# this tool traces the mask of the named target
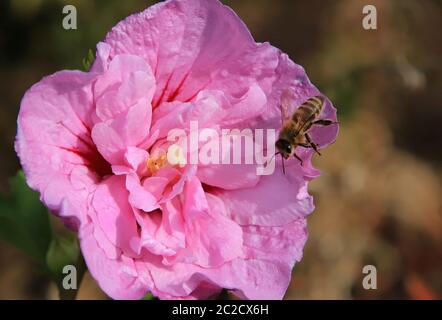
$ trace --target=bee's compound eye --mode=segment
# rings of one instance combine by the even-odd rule
[[[290,144],[287,144],[286,148],[286,152],[289,153],[291,153],[292,148]]]
[[[292,149],[291,145],[288,141],[281,139],[276,142],[276,147],[281,151],[287,154],[290,154]]]

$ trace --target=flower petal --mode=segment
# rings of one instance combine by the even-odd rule
[[[246,131],[233,130],[225,135],[218,135],[206,142],[201,144],[199,156],[199,162],[204,157],[208,157],[204,151],[206,147],[211,152],[217,152],[212,149],[218,150],[219,156],[214,157],[217,163],[200,164],[198,167],[197,175],[201,182],[207,185],[229,190],[254,187],[258,183],[260,178],[257,174],[257,166],[255,162],[255,150],[258,146],[254,144],[254,138],[251,130],[250,134]]]
[[[302,253],[302,249],[306,240],[305,219],[300,219],[280,228],[266,227],[244,227],[244,245],[247,249],[249,257],[235,259],[216,268],[203,268],[194,264],[178,263],[168,266],[163,265],[159,259],[152,256],[146,256],[137,264],[140,269],[148,270],[154,285],[156,293],[162,298],[184,298],[197,294],[201,284],[210,284],[212,288],[227,288],[236,293],[240,298],[253,299],[282,299],[289,284],[294,263],[300,260]],[[216,290],[212,289],[202,298],[206,298]]]
[[[125,186],[125,176],[112,176],[101,182],[93,196],[92,202],[92,206],[95,211],[100,226],[107,238],[113,245],[120,249],[126,254],[132,254],[131,242],[133,238],[138,238],[137,224],[131,207],[128,201],[129,194]]]
[[[93,235],[93,230],[94,226],[89,224],[80,229],[79,235],[81,248],[84,257],[89,271],[97,281],[101,289],[107,294],[114,299],[141,299],[149,289],[144,283],[140,281],[133,260],[123,255],[117,259],[109,259],[98,245],[96,240]]]
[[[232,219],[241,225],[276,226],[281,226],[300,218],[304,217],[312,212],[314,208],[312,197],[308,194],[307,187],[307,183],[303,178],[301,169],[294,167],[288,175],[284,175],[280,170],[276,170],[272,175],[261,176],[259,183],[253,188],[240,189],[234,190],[216,192],[215,194],[223,200],[230,213]]]
[[[186,246],[177,256],[172,259],[166,259],[169,264],[180,262],[192,263],[204,267],[215,267],[242,255],[242,232],[240,227],[235,223],[223,215],[219,214],[215,208],[211,209],[207,201],[206,196],[199,180],[195,176],[187,182],[184,192],[183,216],[185,222]],[[228,233],[224,232],[229,229]]]
[[[129,108],[141,100],[145,100],[151,102],[153,94],[155,90],[155,81],[150,68],[142,58],[130,55],[118,55],[110,62],[109,67],[103,74],[98,77],[94,85],[94,94],[96,101],[96,120],[100,122],[116,118],[119,114],[126,113]],[[151,126],[150,122],[145,125]]]
[[[126,187],[129,192],[129,201],[131,205],[146,212],[149,212],[159,208],[158,199],[154,195],[141,185],[140,181],[137,175],[133,173],[129,173],[126,177]]]
[[[77,71],[61,71],[45,78],[28,90],[22,100],[18,120],[18,130],[15,144],[15,148],[20,160],[30,187],[40,192],[42,196],[42,200],[50,210],[66,218],[73,218],[75,227],[86,218],[86,200],[89,193],[95,188],[95,184],[99,181],[99,176],[109,171],[109,166],[100,155],[96,149],[90,137],[91,115],[93,109],[91,84],[96,76]]]
[[[166,257],[176,255],[179,250],[185,247],[186,241],[184,231],[184,223],[181,211],[181,207],[178,199],[173,199],[175,200],[169,201],[161,206],[161,211],[157,210],[157,211],[147,213],[143,212],[136,215],[138,221],[141,227],[141,240],[139,244],[140,248],[144,247],[152,253],[156,255],[161,255]]]
[[[127,113],[119,115],[114,119],[108,120],[104,122],[100,122],[95,125],[92,130],[92,137],[99,151],[104,158],[113,165],[124,164],[124,157],[127,147],[132,146],[138,146],[143,140],[147,138],[149,131],[149,126],[147,125],[150,121],[151,113],[151,108],[149,104],[146,100],[142,99],[136,104],[128,109]]]
[[[139,14],[133,15],[121,22],[107,35],[105,42],[111,46],[111,56],[123,53],[135,54],[143,57],[153,69],[158,81],[158,86],[154,100],[157,106],[162,101],[178,100],[183,101],[189,100],[210,83],[218,78],[223,78],[227,85],[228,73],[236,69],[235,62],[240,59],[249,46],[255,44],[248,30],[232,10],[217,1],[195,0],[184,0],[182,1],[169,1],[158,4]],[[235,84],[230,84],[230,89],[235,88]],[[224,76],[220,75],[224,69]]]

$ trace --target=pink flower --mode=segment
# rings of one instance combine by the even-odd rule
[[[304,160],[304,167],[295,158],[286,162],[286,176],[282,172],[280,159],[274,174],[257,177],[255,165],[186,165],[182,167],[164,164],[158,154],[163,149],[168,131],[175,128],[187,128],[193,119],[206,128],[281,128],[280,98],[283,91],[289,89],[295,106],[312,96],[320,94],[308,79],[302,67],[295,64],[283,53],[267,43],[256,44],[245,26],[232,10],[215,0],[173,0],[157,4],[120,22],[97,47],[97,57],[90,72],[61,71],[45,78],[31,88],[23,98],[19,115],[16,148],[30,186],[41,193],[41,199],[49,209],[78,231],[82,252],[92,275],[107,294],[115,299],[139,299],[149,291],[163,299],[207,298],[226,288],[245,299],[281,299],[286,291],[294,264],[301,259],[306,236],[306,216],[314,210],[313,200],[307,191],[308,181],[320,174],[310,163],[312,151],[300,148],[298,152]],[[331,143],[337,134],[337,126],[312,128],[312,136],[321,148]],[[336,119],[336,111],[328,100],[322,114],[324,118]]]

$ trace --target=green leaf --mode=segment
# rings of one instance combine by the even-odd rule
[[[141,299],[144,300],[155,300],[156,298],[149,292]]]
[[[83,58],[82,63],[83,67],[85,71],[89,71],[91,66],[95,59],[95,56],[93,51],[91,50],[93,49],[89,49],[88,54],[86,58]]]
[[[17,175],[10,180],[10,189],[11,193],[9,197],[0,196],[0,237],[22,250],[43,265],[45,265],[46,259],[46,255],[52,236],[50,223],[47,210],[40,201],[38,193],[30,189],[26,184],[23,172],[19,171]]]
[[[38,193],[32,190],[27,186],[23,172],[19,171],[15,177],[10,180],[10,195],[7,197],[0,195],[0,237],[23,251],[38,261],[43,269],[49,273],[58,286],[61,299],[74,299],[78,290],[65,290],[62,286],[62,282],[64,275],[63,270],[66,265],[75,265],[77,272],[77,280],[79,285],[86,269],[84,261],[80,251],[76,235],[64,228],[59,232],[53,234],[47,209],[42,204],[39,199]]]
[[[78,261],[80,253],[78,243],[75,235],[70,233],[68,237],[54,237],[51,243],[46,257],[47,265],[52,275],[57,275],[57,276],[62,274],[63,268],[67,265],[75,265]]]
[[[81,254],[76,236],[73,232],[67,234],[65,229],[65,235],[54,236],[48,251],[46,259],[48,268],[54,281],[58,287],[59,293],[61,299],[75,299],[77,293],[84,274],[87,269]],[[64,272],[64,268],[69,265],[75,266],[77,274],[77,290],[63,288],[63,279],[66,275]]]

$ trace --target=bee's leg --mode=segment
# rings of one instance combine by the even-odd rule
[[[321,155],[321,154],[318,149],[317,146],[318,145],[313,142],[312,141],[308,133],[307,134],[306,132],[305,137],[310,145],[315,151],[317,153],[320,155]]]
[[[338,122],[330,120],[322,119],[320,119],[315,121],[311,124],[317,125],[328,126],[333,124],[337,124]]]
[[[302,167],[303,165],[303,160],[294,152],[293,154],[295,158],[299,160]]]

